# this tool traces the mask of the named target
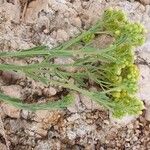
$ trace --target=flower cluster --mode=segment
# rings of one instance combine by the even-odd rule
[[[143,44],[145,40],[144,33],[145,32],[144,28],[141,24],[128,22],[124,14],[124,13],[121,12],[123,11],[110,9],[105,11],[103,19],[104,21],[104,28],[114,34],[116,40],[121,41],[122,41],[111,54],[115,59],[116,57],[116,62],[112,62],[108,64],[104,64],[103,67],[110,71],[106,71],[107,77],[114,87],[121,87],[111,92],[110,96],[115,102],[116,107],[121,104],[121,108],[115,109],[114,114],[115,116],[120,117],[126,114],[137,114],[141,113],[141,109],[143,109],[143,103],[135,97],[135,93],[136,93],[138,89],[138,85],[139,71],[137,67],[134,63],[135,58],[134,49],[135,46],[139,46]]]
[[[104,24],[104,29],[113,32],[117,39],[123,37],[127,44],[131,44],[133,46],[138,46],[143,44],[145,40],[145,38],[143,34],[145,31],[144,27],[139,23],[133,23],[127,20],[127,19],[124,13],[120,10],[117,10],[109,9],[104,12],[103,20]]]

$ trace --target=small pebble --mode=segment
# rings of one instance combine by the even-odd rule
[[[56,95],[57,92],[55,88],[51,87],[49,88],[45,88],[43,91],[43,95],[47,97],[50,97]]]

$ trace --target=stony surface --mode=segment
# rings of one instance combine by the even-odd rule
[[[75,36],[93,24],[101,15],[104,9],[109,7],[122,8],[128,15],[131,20],[142,22],[147,29],[147,40],[145,44],[137,50],[137,60],[141,73],[139,97],[146,103],[146,109],[140,117],[126,117],[121,120],[114,120],[103,108],[84,97],[77,94],[76,97],[75,104],[63,111],[43,111],[31,112],[24,110],[19,110],[9,105],[2,103],[1,105],[2,111],[1,115],[4,123],[5,130],[10,146],[10,150],[62,150],[85,150],[114,150],[112,149],[119,150],[146,150],[150,149],[150,106],[149,108],[150,100],[149,90],[150,88],[150,5],[145,5],[150,1],[142,0],[143,5],[136,1],[116,0],[109,1],[101,0],[36,0],[30,1],[20,0],[0,0],[0,48],[2,51],[6,51],[24,49],[40,45],[46,45],[51,48]],[[46,97],[50,97],[56,94],[58,89],[57,88],[47,87],[38,83],[17,77],[11,74],[5,78],[6,77],[5,73],[1,74],[2,82],[0,79],[0,89],[7,93],[11,94],[16,97],[22,97],[31,101],[37,97],[36,101],[42,100]],[[21,64],[22,63],[29,63],[33,61],[42,61],[39,59],[33,59],[22,62],[18,62],[15,60],[5,60],[7,61]],[[5,143],[2,137],[0,140],[0,148],[5,149]],[[60,63],[65,63],[65,60],[54,60]],[[16,79],[12,81],[12,76]],[[10,81],[6,82],[8,78]]]
[[[149,5],[150,4],[150,0],[140,0],[140,2],[146,5]]]
[[[147,104],[146,109],[145,117],[147,121],[150,121],[150,105],[148,105]]]
[[[8,116],[12,118],[19,118],[20,116],[20,110],[15,107],[5,103],[4,103],[0,105],[2,106],[1,107],[4,113]]]

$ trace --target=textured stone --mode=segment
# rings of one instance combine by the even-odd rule
[[[57,92],[55,88],[51,87],[47,88],[44,88],[43,92],[43,96],[44,95],[48,97],[50,97],[56,95]]]
[[[35,114],[34,120],[37,122],[40,122],[44,124],[47,123],[45,124],[51,125],[57,123],[58,119],[60,118],[62,113],[58,111],[54,111],[44,110],[38,110],[40,111],[36,111]]]
[[[4,146],[4,144],[0,142],[0,150],[8,150],[6,146],[5,144]]]
[[[140,2],[146,5],[149,5],[150,4],[150,0],[140,0]]]
[[[8,86],[1,86],[1,91],[2,89],[3,93],[12,97],[19,98],[21,98],[21,87],[16,85],[12,85]]]
[[[1,107],[2,109],[6,115],[12,118],[20,118],[20,110],[13,106],[9,104],[3,103],[2,102]]]
[[[147,121],[150,121],[150,105],[146,107],[146,110],[145,117]]]
[[[149,105],[150,103],[150,91],[149,93],[150,85],[150,68],[146,65],[139,65],[140,73],[139,89],[138,97],[139,97],[143,100],[144,100],[147,105]]]
[[[22,110],[21,113],[21,117],[25,118],[23,119],[28,119],[29,113],[29,111],[27,110]]]
[[[43,123],[33,123],[29,126],[27,127],[29,127],[27,132],[32,136],[32,135],[37,134],[42,137],[45,137],[46,136],[48,131],[47,128],[45,130],[44,128],[42,124]]]
[[[69,39],[68,35],[65,30],[58,29],[60,30],[57,31],[57,35],[56,38],[57,38],[59,42],[67,41]]]

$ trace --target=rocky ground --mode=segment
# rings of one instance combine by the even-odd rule
[[[91,150],[146,150],[150,149],[150,75],[150,0],[141,0],[140,2],[132,0],[78,0],[0,0],[0,51],[10,51],[29,48],[39,45],[46,45],[51,48],[77,35],[90,26],[99,18],[104,10],[109,7],[120,8],[126,12],[131,20],[141,22],[147,29],[147,39],[145,44],[137,49],[137,61],[141,74],[141,78],[139,84],[139,92],[138,96],[145,102],[146,109],[140,117],[126,117],[121,120],[112,119],[110,114],[94,103],[87,101],[87,98],[83,97],[80,95],[76,95],[76,103],[71,107],[65,110],[55,111],[43,111],[31,112],[17,109],[9,105],[2,103],[0,109],[1,114],[0,125],[0,150],[4,150],[8,149],[13,150]],[[46,87],[43,85],[37,84],[32,81],[25,80],[21,80],[20,77],[13,74],[1,74],[0,85],[0,90],[7,94],[20,98],[21,97],[31,99],[42,95],[49,96],[53,96],[60,90],[53,87]],[[30,61],[38,61],[36,60],[26,60],[23,62],[12,59],[14,60],[4,60],[15,63],[27,63]],[[13,76],[17,77],[14,80]]]

